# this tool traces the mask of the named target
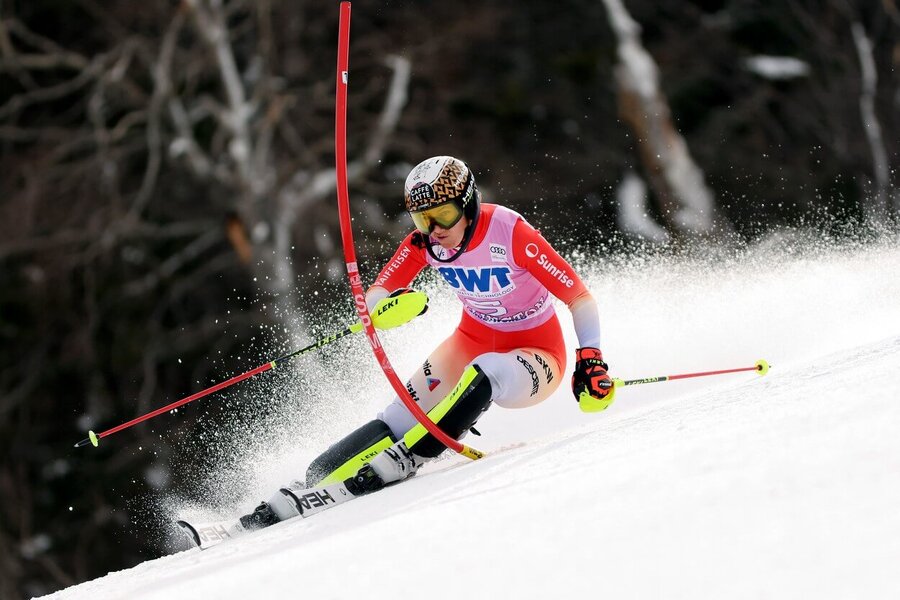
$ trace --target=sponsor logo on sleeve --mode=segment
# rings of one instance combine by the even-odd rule
[[[572,288],[575,282],[567,273],[565,269],[562,269],[553,264],[546,254],[540,253],[537,245],[533,243],[528,243],[525,248],[526,257],[533,258],[537,257],[537,264],[568,288]]]
[[[405,244],[398,253],[394,260],[385,267],[380,277],[377,278],[374,284],[375,285],[383,286],[410,255],[412,251],[410,247]]]

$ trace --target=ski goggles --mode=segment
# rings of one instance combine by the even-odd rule
[[[417,229],[421,232],[427,234],[431,233],[436,225],[444,229],[448,229],[457,224],[463,215],[463,211],[456,203],[451,201],[440,205],[422,210],[409,213]]]

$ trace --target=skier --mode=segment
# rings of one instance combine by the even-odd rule
[[[457,329],[435,348],[407,383],[407,390],[426,414],[450,437],[460,440],[492,403],[505,408],[525,408],[547,399],[559,385],[566,364],[564,338],[549,294],[565,302],[570,309],[579,344],[570,385],[583,411],[591,412],[606,409],[613,400],[613,386],[600,349],[600,330],[597,303],[573,269],[530,224],[517,213],[499,205],[483,203],[472,172],[464,162],[446,155],[425,159],[411,171],[405,182],[405,207],[417,229],[406,237],[366,294],[366,302],[373,315],[397,304],[410,291],[407,287],[426,265],[436,268],[465,306]],[[342,481],[354,496],[370,492],[412,476],[424,462],[437,456],[446,448],[419,423],[397,397],[377,417],[340,440],[312,462],[307,470],[305,488]],[[240,521],[247,530],[263,527],[300,514],[288,494],[278,493]]]

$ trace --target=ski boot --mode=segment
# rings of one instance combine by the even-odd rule
[[[372,493],[392,484],[413,476],[424,461],[409,451],[404,441],[399,441],[381,452],[361,468],[354,477],[348,479],[344,482],[349,492],[356,496]]]
[[[263,502],[257,506],[251,514],[242,516],[239,520],[242,526],[248,531],[252,531],[264,528],[273,525],[281,520],[278,516],[272,509],[269,503]]]

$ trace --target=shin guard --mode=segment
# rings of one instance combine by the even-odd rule
[[[454,389],[439,403],[427,413],[430,419],[434,422],[451,438],[458,439],[475,424],[481,414],[490,407],[492,396],[492,388],[488,378],[478,365],[468,366]],[[418,456],[426,458],[434,458],[446,449],[444,445],[428,432],[422,424],[417,424],[404,435],[404,441],[411,452]]]
[[[328,448],[324,453],[311,462],[306,474],[306,486],[309,487],[342,481],[353,476],[368,462],[380,452],[389,447],[397,441],[386,424],[380,420],[374,420],[359,428]]]

